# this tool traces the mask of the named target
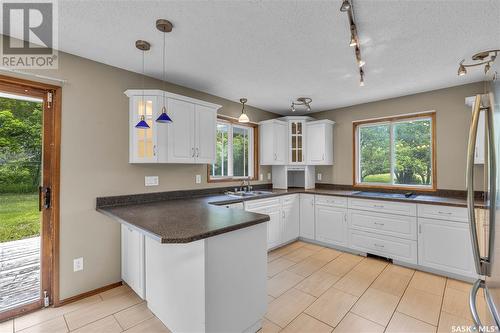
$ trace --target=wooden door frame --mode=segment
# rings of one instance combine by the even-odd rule
[[[47,290],[50,298],[50,304],[57,306],[60,302],[59,295],[59,247],[60,171],[61,120],[62,87],[8,76],[0,75],[0,90],[19,95],[42,98],[44,103],[43,118],[43,152],[42,156],[43,170],[43,186],[51,187],[51,208],[42,210],[42,221],[49,221],[49,223],[42,223],[41,230],[41,300],[19,308],[6,311],[0,315],[0,321],[36,310],[43,306],[43,290]],[[47,100],[49,91],[52,96],[52,101]]]

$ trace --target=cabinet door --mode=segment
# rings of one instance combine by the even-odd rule
[[[279,165],[287,165],[287,146],[288,144],[286,139],[287,137],[287,123],[274,123],[274,163],[272,164]]]
[[[465,276],[476,277],[473,261],[469,229],[468,223],[420,218],[418,220],[419,229],[418,240],[418,263],[419,265]]]
[[[302,237],[310,239],[314,239],[315,235],[315,222],[314,199],[314,195],[310,194],[300,194],[300,237]]]
[[[326,143],[325,136],[325,124],[311,124],[307,126],[307,158],[308,164],[315,165],[323,164],[325,160],[325,154],[326,150],[325,143]]]
[[[274,150],[274,135],[273,131],[274,127],[272,123],[266,123],[259,125],[259,147],[260,165],[270,165],[274,164],[275,159]]]
[[[155,121],[158,114],[157,100],[156,96],[134,96],[130,98],[130,117],[129,115],[130,122],[129,127],[131,132],[129,146],[130,147],[129,158],[129,163],[156,163],[158,159],[157,148],[157,125]],[[138,129],[134,127],[140,120],[141,120],[142,115],[150,127],[149,129]]]
[[[143,300],[145,296],[145,284],[144,239],[144,235],[133,229],[122,224],[121,229],[121,259],[122,273],[121,271],[122,280],[128,284]]]
[[[168,132],[168,163],[195,163],[194,130],[194,123],[195,105],[191,103],[174,99],[168,99],[168,110],[173,122],[170,124]]]
[[[306,126],[304,121],[289,121],[288,132],[288,142],[289,148],[288,152],[289,156],[289,164],[299,164],[297,165],[305,164],[304,152],[305,138],[305,128]]]
[[[297,195],[294,195],[289,198],[289,201],[283,204],[283,226],[284,230],[283,232],[282,243],[288,242],[298,238],[299,237],[300,209],[298,197]],[[284,201],[285,199],[288,197],[284,197]]]
[[[267,230],[268,238],[268,249],[270,249],[280,245],[282,242],[283,225],[282,222],[282,215],[280,207],[276,207],[268,210],[263,213],[269,215],[270,219]]]
[[[336,208],[316,205],[315,209],[316,233],[316,240],[335,245],[347,246],[348,242],[347,225],[347,210],[342,208]]]
[[[196,105],[195,112],[195,132],[196,142],[195,147],[196,163],[205,164],[210,164],[215,162],[216,136],[216,123],[217,121],[216,110],[200,105]]]

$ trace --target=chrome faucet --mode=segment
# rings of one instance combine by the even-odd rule
[[[250,180],[248,179],[244,179],[241,184],[240,189],[240,191],[244,191],[247,192],[252,190],[252,186],[250,184]],[[245,186],[246,184],[246,188]]]

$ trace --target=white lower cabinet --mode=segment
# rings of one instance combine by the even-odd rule
[[[137,295],[143,299],[145,298],[145,246],[144,235],[138,231],[132,228],[122,224],[121,227],[121,276],[123,281],[129,285],[132,290],[134,290]]]
[[[315,232],[315,240],[329,244],[347,247],[348,245],[348,236],[347,209],[316,204],[315,209],[315,219],[316,223]]]
[[[301,237],[313,240],[315,237],[315,196],[312,194],[300,194],[300,224],[299,233],[300,237]]]
[[[418,264],[422,266],[431,268],[464,276],[476,277],[473,260],[469,228],[468,223],[453,221],[423,218],[418,218],[419,229],[418,242]]]
[[[296,195],[284,196],[282,200],[282,208],[283,228],[284,228],[283,232],[282,243],[289,242],[299,237],[300,210],[299,199],[299,195],[295,194]]]

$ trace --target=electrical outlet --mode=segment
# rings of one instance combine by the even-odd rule
[[[83,257],[79,257],[81,258],[75,258],[73,261],[73,268],[74,272],[81,271],[83,270]]]
[[[145,186],[158,186],[159,184],[159,177],[157,176],[145,176]]]
[[[317,175],[317,180],[320,181],[322,180],[322,175],[323,174],[319,173]]]
[[[264,177],[262,173],[260,173],[259,180],[262,181],[263,181]]]
[[[201,182],[201,175],[196,175],[195,180],[196,184],[200,184]]]
[[[268,173],[267,176],[267,180],[271,180],[271,173]]]

